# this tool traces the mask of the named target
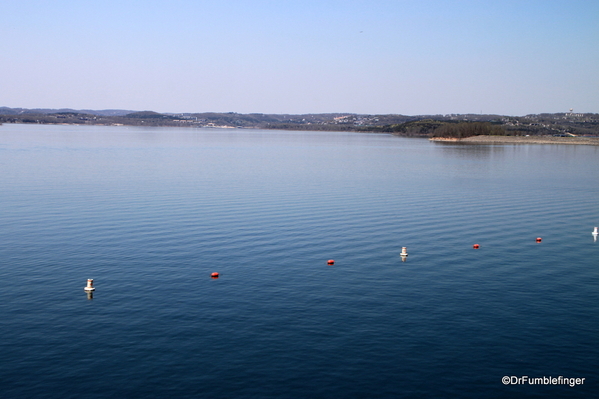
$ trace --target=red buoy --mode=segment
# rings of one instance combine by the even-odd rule
[[[542,241],[542,238],[541,237],[537,237],[536,240],[537,244],[538,243]]]
[[[475,249],[479,249],[480,245],[478,244],[474,244],[473,247]]]
[[[211,274],[211,277],[216,279],[217,278],[219,277],[219,273],[215,272]]]
[[[336,262],[335,261],[331,259],[330,260],[329,259],[327,263],[328,265],[332,265]]]

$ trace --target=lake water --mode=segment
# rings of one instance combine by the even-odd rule
[[[599,245],[590,233],[599,223],[599,147],[554,145],[460,145],[374,134],[299,132],[222,129],[47,126],[4,124],[0,134],[0,398],[490,398],[521,397],[575,398],[596,396],[599,388]],[[581,385],[503,385],[503,376],[586,378]],[[96,288],[91,300],[82,289],[91,277]],[[402,247],[408,247],[405,262],[399,255]]]

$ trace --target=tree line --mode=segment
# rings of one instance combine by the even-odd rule
[[[502,136],[507,134],[506,130],[500,126],[491,124],[490,122],[461,122],[457,123],[445,123],[437,128],[431,133],[431,137],[463,138],[475,136],[486,135]]]

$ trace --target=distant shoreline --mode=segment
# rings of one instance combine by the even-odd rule
[[[543,135],[519,136],[480,135],[463,138],[447,137],[433,137],[427,140],[442,143],[479,144],[484,145],[497,144],[557,144],[580,145],[588,145],[599,146],[599,137],[578,136],[570,137]],[[35,123],[41,125],[61,125],[84,126],[117,126],[146,127],[193,127],[188,124],[184,125],[138,125],[132,124],[110,123],[103,124],[99,123],[90,124],[78,123],[59,122],[57,123]],[[270,129],[262,127],[220,126],[194,126],[195,128],[208,129],[231,129],[235,128],[256,129]],[[330,130],[300,130],[303,131],[369,133],[376,133],[389,134],[389,132],[372,130],[368,131],[342,130]],[[399,134],[395,131],[390,134],[400,137],[412,137],[427,138],[423,135]],[[300,131],[292,128],[279,127],[271,130],[294,131]],[[16,124],[31,125],[34,123],[14,122],[8,124]],[[0,125],[4,125],[1,121]]]
[[[594,145],[599,146],[599,137],[566,137],[544,136],[474,136],[460,139],[456,138],[446,138],[438,137],[430,138],[429,141],[442,142],[460,143],[469,144],[559,144],[582,145]]]
[[[553,113],[531,114],[523,116],[511,116],[491,114],[466,114],[424,115],[336,113],[314,114],[268,114],[256,113],[242,114],[234,112],[162,113],[151,111],[134,111],[113,109],[105,110],[47,109],[35,109],[0,107],[0,123],[59,124],[113,126],[131,126],[215,128],[251,128],[276,130],[362,132],[367,133],[387,133],[407,137],[467,137],[475,135],[498,135],[526,137],[569,135],[580,137],[588,137],[599,136],[599,113]]]

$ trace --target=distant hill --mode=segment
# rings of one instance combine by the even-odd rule
[[[233,112],[221,113],[215,112],[193,113],[160,113],[152,111],[136,111],[112,109],[107,110],[35,109],[0,107],[0,123],[76,124],[95,125],[164,126],[170,126],[204,128],[250,128],[316,131],[384,132],[404,136],[431,137],[466,137],[479,134],[521,136],[551,135],[556,136],[599,136],[599,114],[589,113],[582,114],[564,113],[527,115],[519,117],[485,114],[418,115],[412,116],[397,114],[382,114],[376,115],[341,113],[311,114],[264,114],[260,113],[242,114]]]
[[[0,107],[0,115],[8,115],[31,114],[49,114],[65,112],[72,113],[79,113],[102,116],[121,116],[135,112],[130,110],[119,110],[115,109],[103,110],[77,110],[64,108],[60,109],[34,109],[18,108]]]
[[[169,119],[176,119],[176,118],[170,115],[162,114],[152,111],[143,111],[139,112],[133,112],[125,115],[123,116],[127,118],[142,119],[162,119],[160,120]]]

